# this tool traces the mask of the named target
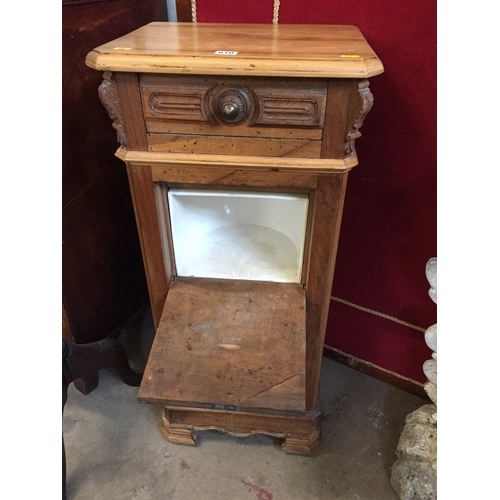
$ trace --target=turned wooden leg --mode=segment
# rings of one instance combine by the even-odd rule
[[[72,380],[77,388],[82,393],[87,394],[96,387],[98,382],[98,373],[100,369],[107,368],[113,370],[122,381],[128,385],[138,387],[142,379],[142,374],[134,372],[130,367],[126,351],[123,345],[116,339],[108,338],[100,341],[87,344],[77,344],[67,343],[68,353],[66,358],[71,374]]]
[[[105,368],[111,368],[126,385],[138,387],[142,379],[142,374],[134,372],[130,366],[125,348],[119,341],[110,338],[88,344],[74,344],[62,339],[62,409],[63,413],[67,399],[68,387],[72,382],[78,390],[86,395],[98,386],[98,370]],[[62,448],[62,499],[66,500],[66,459],[64,441],[63,437]]]
[[[166,440],[173,443],[187,445],[195,446],[196,433],[186,428],[180,427],[174,426],[176,427],[171,426],[168,420],[164,415],[162,418],[161,428],[160,429]]]
[[[321,427],[318,421],[318,426],[309,436],[303,437],[291,437],[286,438],[282,445],[282,450],[289,454],[309,455],[318,447],[321,442]]]
[[[98,385],[99,381],[98,372],[92,374],[87,378],[78,378],[73,382],[76,389],[83,394],[87,395],[93,391]]]

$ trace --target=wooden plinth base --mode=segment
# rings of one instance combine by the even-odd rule
[[[300,416],[296,416],[215,410],[166,406],[162,419],[161,430],[164,436],[169,442],[187,445],[195,445],[197,432],[210,430],[220,432],[231,436],[240,438],[263,434],[279,439],[283,439],[282,450],[290,454],[310,455],[321,442],[321,435],[320,412],[315,409]]]

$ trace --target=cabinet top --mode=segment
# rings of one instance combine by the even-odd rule
[[[210,75],[307,77],[336,78],[367,78],[384,72],[382,63],[356,26],[342,25],[229,24],[197,23],[153,22],[117,39],[96,48],[87,55],[86,64],[95,70],[110,71]]]

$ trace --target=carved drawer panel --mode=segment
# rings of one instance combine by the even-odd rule
[[[291,97],[287,96],[285,92],[278,94],[270,92],[262,92],[257,95],[259,102],[259,107],[261,111],[254,124],[271,125],[271,126],[280,125],[289,125],[306,126],[323,127],[325,99],[322,95],[311,96],[307,94],[295,94]]]
[[[192,134],[243,137],[321,140],[325,113],[327,86],[325,80],[309,79],[297,80],[257,78],[239,78],[223,79],[219,77],[179,76],[146,74],[141,76],[141,91],[147,131],[151,134]]]
[[[207,118],[204,112],[203,100],[204,96],[204,92],[194,92],[190,93],[182,92],[169,91],[167,92],[154,92],[150,93],[147,101],[146,114],[153,117],[164,117],[170,119],[186,119],[198,121],[206,121]]]

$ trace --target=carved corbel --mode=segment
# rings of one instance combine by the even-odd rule
[[[369,80],[359,80],[358,85],[357,92],[355,91],[352,96],[350,106],[347,125],[347,131],[345,139],[345,153],[347,156],[351,154],[355,151],[354,141],[361,136],[361,132],[359,131],[366,117],[372,108],[374,100],[373,95],[369,88]]]
[[[120,100],[116,84],[112,72],[106,71],[103,75],[103,81],[98,89],[98,94],[101,102],[107,111],[113,123],[112,127],[117,131],[117,141],[124,147],[126,147],[126,136],[123,121],[123,116],[120,104]]]

